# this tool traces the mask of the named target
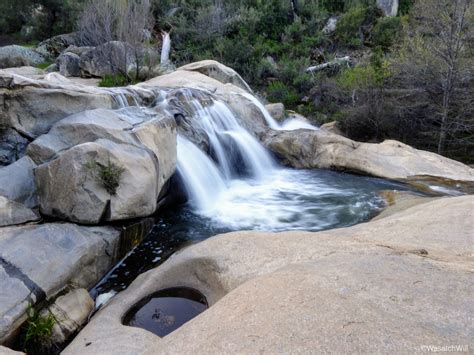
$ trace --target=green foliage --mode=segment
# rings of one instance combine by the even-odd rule
[[[123,75],[119,74],[115,75],[106,75],[99,81],[98,86],[101,87],[114,87],[125,86],[129,84],[130,84],[130,82],[128,78]]]
[[[336,37],[340,43],[350,47],[356,48],[361,47],[370,36],[371,30],[377,19],[380,14],[378,9],[374,6],[358,6],[351,9],[341,17],[336,26]]]
[[[47,68],[48,67],[54,63],[50,61],[46,61],[42,63],[41,63],[35,66],[39,69],[43,69],[43,70]]]
[[[391,47],[395,40],[400,36],[402,28],[402,21],[400,17],[383,17],[378,20],[373,30],[372,38],[374,46],[379,46],[385,49]]]
[[[125,169],[113,163],[109,160],[106,166],[94,161],[91,161],[85,164],[85,168],[92,172],[97,181],[103,186],[110,195],[116,195],[116,191],[120,184],[121,177]]]
[[[74,30],[75,20],[85,0],[2,0],[0,3],[0,35],[11,35],[18,36],[19,32],[24,40],[28,40],[35,39],[42,40],[58,34],[70,32]],[[26,29],[25,33],[21,30]]]
[[[408,14],[411,9],[413,5],[415,0],[400,0],[399,3],[399,15],[404,15]]]
[[[267,90],[268,98],[269,102],[281,102],[287,107],[293,107],[297,104],[298,100],[298,95],[296,91],[292,88],[287,86],[283,83],[279,81],[275,81],[270,84]]]
[[[25,329],[24,346],[25,350],[29,350],[33,353],[47,352],[52,346],[52,334],[53,328],[57,321],[53,314],[50,311],[47,316],[43,316],[30,305],[29,304],[27,311],[28,318],[26,322]]]

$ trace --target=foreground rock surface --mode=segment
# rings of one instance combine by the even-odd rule
[[[443,178],[458,181],[465,181],[470,182],[474,181],[474,170],[466,165],[430,152],[418,150],[397,141],[389,140],[379,144],[356,142],[344,137],[321,130],[298,130],[296,131],[288,131],[270,132],[264,140],[264,144],[280,158],[285,164],[297,168],[320,168],[344,170],[395,180],[403,180],[419,176],[429,176]]]
[[[474,310],[472,299],[474,288],[473,270],[474,256],[471,222],[474,212],[474,196],[438,199],[376,221],[352,227],[317,233],[297,232],[275,234],[252,232],[239,232],[218,236],[183,250],[158,268],[141,275],[127,290],[120,294],[105,308],[99,312],[63,353],[67,354],[98,353],[170,354],[177,353],[336,353],[357,352],[366,353],[421,352],[423,345],[462,344],[472,346],[474,328],[470,317]],[[178,286],[193,287],[207,296],[210,308],[174,332],[162,339],[144,330],[122,325],[122,317],[139,300],[160,289]]]
[[[82,227],[71,224],[64,224],[55,223],[44,225],[0,228],[0,282],[2,286],[0,290],[0,345],[11,337],[26,318],[25,312],[29,304],[34,304],[50,298],[59,292],[69,284],[79,287],[88,288],[95,284],[102,275],[109,270],[116,260],[119,247],[119,231],[109,227]]]

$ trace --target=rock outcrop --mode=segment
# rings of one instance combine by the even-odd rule
[[[236,71],[214,60],[204,60],[202,61],[196,62],[188,64],[177,69],[178,70],[193,71],[201,73],[220,82],[225,84],[228,83],[232,84],[238,87],[251,93],[253,92],[250,87]]]
[[[84,53],[80,57],[80,66],[83,76],[102,77],[115,74],[118,70],[122,72],[127,72],[130,65],[132,65],[133,61],[132,55],[133,51],[128,44],[118,41],[112,41],[96,47]]]
[[[298,130],[296,131],[288,131],[270,132],[264,140],[264,144],[281,159],[283,163],[296,168],[321,168],[351,171],[383,178],[398,180],[406,180],[414,177],[429,176],[458,181],[474,182],[474,169],[461,163],[430,152],[418,150],[397,141],[388,140],[378,144],[356,142],[338,135],[320,130]]]
[[[38,189],[40,210],[43,214],[86,224],[96,224],[103,220],[112,221],[147,216],[155,212],[159,196],[165,184],[174,173],[176,166],[176,126],[173,118],[152,111],[146,112],[136,108],[131,108],[126,111],[115,111],[100,109],[73,115],[54,126],[49,133],[40,137],[29,145],[27,154],[40,165],[35,172]],[[107,190],[107,181],[101,180],[100,174],[108,169],[111,174],[115,166],[116,191]]]
[[[16,45],[7,45],[9,46],[0,47],[0,69],[14,67],[20,67],[24,66],[37,65],[42,63],[45,61],[45,57],[38,52],[32,49]]]
[[[81,73],[80,62],[80,57],[76,54],[67,52],[62,54],[57,58],[56,62],[58,66],[60,74],[66,77],[80,77]]]
[[[117,106],[114,96],[108,91],[76,84],[55,73],[48,74],[41,78],[34,80],[8,73],[0,72],[0,103],[4,109],[0,113],[0,126],[14,129],[25,137],[34,138],[47,132],[54,123],[72,114],[95,108],[113,108]]]
[[[117,230],[109,227],[81,227],[71,224],[52,223],[43,225],[0,228],[0,284],[2,285],[0,295],[0,345],[8,340],[16,331],[26,318],[25,312],[29,304],[33,305],[43,300],[54,296],[69,284],[84,288],[88,288],[95,284],[114,263],[118,254],[120,234]]]
[[[37,46],[36,51],[40,53],[44,56],[50,58],[55,58],[65,51],[69,46],[78,45],[80,41],[79,40],[77,33],[69,33],[67,34],[63,34],[55,36],[46,40],[42,42]]]
[[[277,234],[253,232],[238,232],[214,237],[184,250],[159,267],[140,276],[127,290],[120,294],[98,313],[64,352],[68,354],[121,352],[126,353],[268,353],[355,352],[374,353],[423,351],[422,345],[471,344],[473,328],[470,316],[474,311],[471,299],[474,291],[472,271],[473,259],[471,224],[474,196],[439,199],[413,207],[385,218],[353,227],[315,233],[301,232],[286,232]],[[162,339],[144,330],[123,325],[122,320],[127,311],[141,299],[161,289],[180,286],[195,288],[206,296],[211,308]]]

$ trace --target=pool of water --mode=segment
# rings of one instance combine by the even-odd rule
[[[208,308],[207,299],[198,291],[191,288],[172,288],[159,291],[141,301],[129,311],[123,320],[124,325],[145,329],[161,337],[164,337],[204,311]]]
[[[277,231],[292,230],[316,231],[349,226],[368,220],[377,214],[385,205],[378,193],[383,190],[407,190],[406,185],[386,180],[324,170],[295,170],[282,168],[262,179],[236,179],[229,182],[227,188],[218,196],[212,207],[198,212],[189,205],[185,205],[161,210],[151,233],[121,262],[100,283],[93,291],[93,296],[100,295],[99,304],[127,287],[139,275],[159,265],[175,252],[185,246],[202,241],[217,234],[239,230]]]

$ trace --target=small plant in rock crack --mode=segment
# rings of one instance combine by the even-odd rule
[[[53,343],[52,336],[53,328],[57,321],[53,314],[49,311],[47,315],[40,314],[30,303],[27,310],[27,314],[28,318],[25,324],[24,331],[24,349],[30,353],[44,354],[48,354],[54,345]]]
[[[124,168],[113,163],[109,159],[108,164],[104,165],[94,161],[90,161],[84,165],[87,169],[93,173],[98,182],[102,184],[102,185],[110,195],[116,195],[116,191],[120,184],[121,176],[125,170]]]

